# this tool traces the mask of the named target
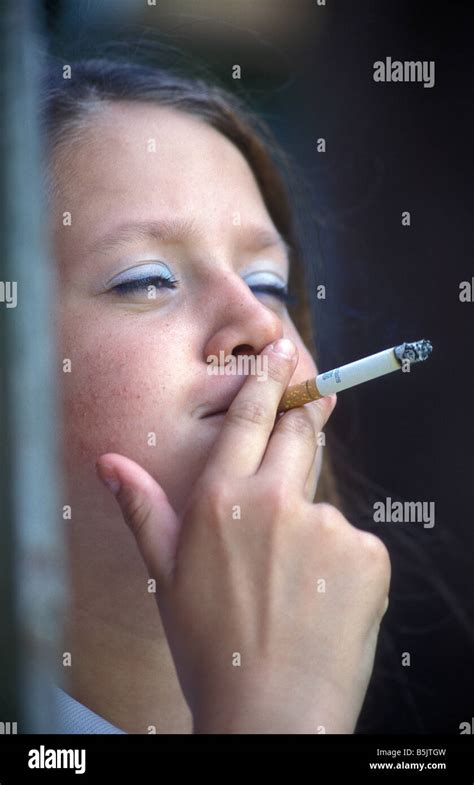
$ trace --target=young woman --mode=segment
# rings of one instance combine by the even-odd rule
[[[174,733],[353,733],[371,675],[379,626],[387,606],[391,564],[380,539],[353,527],[334,505],[319,502],[329,486],[317,440],[337,401],[332,396],[277,416],[277,406],[286,388],[317,373],[309,335],[303,272],[284,183],[284,161],[265,126],[231,96],[216,86],[158,69],[90,59],[72,64],[70,78],[64,78],[62,63],[50,68],[45,89],[44,125],[47,136],[52,249],[57,262],[59,289],[57,321],[63,394],[66,494],[73,513],[66,530],[72,593],[62,653],[70,654],[59,701],[79,732]],[[267,372],[264,381],[255,374],[209,374],[210,356],[257,357]],[[297,305],[288,308],[288,288],[300,293]]]

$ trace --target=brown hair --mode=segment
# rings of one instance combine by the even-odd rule
[[[158,105],[171,107],[198,116],[229,139],[241,152],[251,167],[270,216],[290,249],[290,274],[289,287],[296,297],[296,304],[288,307],[290,314],[305,344],[315,358],[316,352],[313,338],[308,295],[308,281],[289,197],[290,184],[293,179],[291,162],[279,145],[268,125],[239,98],[208,79],[185,76],[174,70],[102,58],[80,59],[70,64],[70,78],[64,78],[62,62],[53,60],[45,72],[42,94],[42,124],[45,149],[52,160],[54,151],[64,151],[74,138],[78,137],[88,120],[105,102],[114,101],[150,102]],[[338,501],[335,484],[326,454],[315,500]],[[54,170],[46,175],[48,191],[54,191]]]

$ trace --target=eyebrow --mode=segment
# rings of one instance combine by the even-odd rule
[[[138,222],[127,222],[120,224],[103,237],[90,245],[89,252],[96,253],[104,253],[132,241],[140,241],[152,239],[167,243],[181,239],[196,239],[203,236],[203,230],[198,231],[194,218],[174,218],[172,219],[149,220]],[[260,250],[267,247],[281,245],[289,257],[291,248],[280,233],[276,230],[255,224],[250,224],[242,228],[242,233],[246,238],[245,243],[247,247]]]

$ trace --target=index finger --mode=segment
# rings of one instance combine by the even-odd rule
[[[256,473],[264,456],[268,441],[275,423],[278,405],[290,380],[296,364],[297,350],[293,342],[288,339],[281,339],[275,343],[265,347],[261,355],[267,358],[267,377],[262,381],[255,375],[249,376],[234,399],[225,416],[221,431],[209,456],[206,466],[206,471],[224,473],[239,477],[250,476]]]

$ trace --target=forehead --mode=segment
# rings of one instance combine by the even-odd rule
[[[145,103],[114,102],[93,111],[81,133],[59,153],[55,162],[55,176],[57,193],[94,216],[119,205],[140,210],[150,205],[166,208],[166,212],[228,213],[229,217],[237,211],[259,212],[259,216],[268,215],[253,172],[241,152],[224,136],[201,119],[177,110]]]

